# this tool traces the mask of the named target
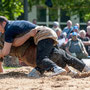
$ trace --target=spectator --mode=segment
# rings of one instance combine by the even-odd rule
[[[87,26],[90,26],[90,19],[87,23]]]
[[[85,58],[89,55],[88,54],[84,46],[84,45],[81,40],[77,38],[77,33],[75,32],[72,33],[72,38],[70,39],[66,45],[66,50],[69,54],[74,56],[80,59]]]
[[[77,23],[74,25],[78,27],[78,29],[80,29],[80,25],[81,24]]]
[[[78,35],[76,36],[79,36],[79,30],[77,26],[75,26],[74,25],[73,30],[72,32],[76,32]],[[71,32],[69,38],[70,39],[72,35],[72,34]]]
[[[53,25],[52,29],[56,32],[58,37],[60,37],[60,35],[62,31],[59,26],[59,23],[55,21],[53,24]]]
[[[69,38],[70,34],[71,32],[72,34],[73,29],[72,25],[72,21],[70,20],[67,21],[67,26],[63,29],[64,30],[62,31],[67,33],[67,38]]]
[[[35,24],[37,24],[37,20],[35,19],[33,19],[32,23]]]
[[[65,32],[61,34],[58,40],[59,44],[58,45],[59,47],[65,50],[65,45],[67,44],[68,40],[66,37],[67,37],[67,36],[66,32]]]
[[[86,36],[89,37],[90,40],[90,26],[87,26],[87,31]]]
[[[79,33],[79,29],[78,26],[74,26],[73,28],[73,32],[75,32]]]
[[[83,45],[84,44],[87,51],[90,57],[90,40],[87,36],[86,38],[86,34],[85,30],[81,30],[79,33],[80,38],[79,36],[79,38],[83,41]]]

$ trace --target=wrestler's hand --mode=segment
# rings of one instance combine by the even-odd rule
[[[37,29],[33,29],[29,32],[31,37],[34,37],[36,35],[37,31]]]

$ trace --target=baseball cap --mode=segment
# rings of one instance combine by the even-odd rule
[[[78,33],[74,32],[73,31],[72,36],[77,36],[77,34]]]
[[[74,26],[73,29],[73,30],[77,29],[78,31],[78,26]]]

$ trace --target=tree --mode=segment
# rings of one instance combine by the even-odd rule
[[[90,8],[89,10],[90,4],[90,0],[31,0],[27,0],[29,8],[28,12],[29,11],[30,11],[33,5],[40,5],[46,7],[45,2],[48,1],[46,2],[50,4],[50,1],[52,2],[52,6],[54,7],[49,7],[50,9],[54,8],[58,8],[58,7],[64,10],[67,10],[68,13],[67,14],[68,16],[77,14],[79,16],[83,18],[87,21],[88,20],[90,20]],[[9,18],[10,19],[14,19],[19,16],[22,14],[20,13],[24,13],[25,8],[23,8],[24,6],[24,0],[0,0],[0,15],[3,15]]]
[[[0,0],[0,15],[6,16],[8,19],[14,19],[20,15],[21,15],[21,13],[25,12],[23,10],[23,6],[20,0]]]
[[[87,20],[85,21],[90,20],[90,8],[89,10],[90,4],[90,0],[65,0],[61,1],[63,0],[59,0],[55,1],[57,0],[52,0],[53,4],[53,7],[60,7],[60,8],[68,11],[67,15],[68,13],[69,17],[71,15],[75,15],[76,14],[81,17],[85,19],[83,20]]]
[[[90,20],[90,8],[89,10],[90,4],[90,0],[65,0],[61,1],[63,0],[59,0],[55,1],[57,0],[52,0],[53,4],[53,7],[60,7],[60,8],[68,11],[67,15],[68,13],[69,17],[71,15],[75,15],[76,14],[80,17],[84,18],[84,20],[87,20],[85,21]]]
[[[51,0],[52,2],[53,6],[52,8],[50,6],[49,8],[51,8],[51,9],[54,8],[58,8],[58,7],[62,9],[67,11],[67,15],[69,16],[77,14],[79,16],[83,18],[85,19],[83,20],[87,20],[85,21],[90,20],[90,8],[89,10],[90,4],[90,0]],[[30,8],[32,5],[41,5],[45,7],[46,7],[45,4],[46,1],[48,1],[49,4],[50,2],[49,3],[50,0],[32,0],[28,0]]]

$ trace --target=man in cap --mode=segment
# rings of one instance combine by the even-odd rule
[[[69,39],[68,43],[66,45],[66,50],[69,54],[74,56],[80,59],[82,59],[84,56],[84,58],[88,56],[88,54],[83,43],[79,38],[78,40],[78,35],[75,31],[74,33],[73,31],[71,39]]]

